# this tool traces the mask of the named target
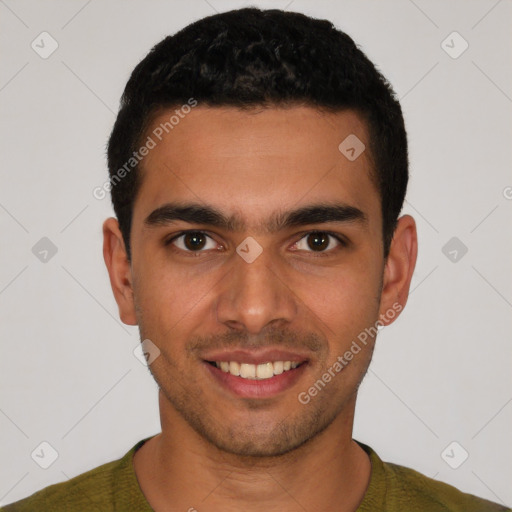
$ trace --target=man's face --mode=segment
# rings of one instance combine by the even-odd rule
[[[373,325],[386,308],[380,303],[383,274],[382,220],[379,195],[370,177],[368,149],[352,162],[337,148],[347,136],[354,134],[369,147],[366,126],[354,112],[323,114],[312,108],[301,107],[243,112],[233,108],[195,107],[142,161],[142,182],[134,207],[131,236],[133,296],[142,339],[150,339],[161,352],[150,368],[167,400],[166,406],[209,442],[226,451],[242,455],[275,455],[285,453],[309,440],[345,413],[353,411],[356,392],[370,361],[374,339],[369,341],[306,405],[297,396],[309,389],[350,347],[364,329]],[[170,119],[167,111],[155,120],[154,127]]]

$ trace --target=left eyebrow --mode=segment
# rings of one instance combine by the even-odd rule
[[[268,232],[276,232],[287,228],[332,222],[343,223],[354,223],[367,224],[368,220],[364,212],[356,207],[344,204],[316,204],[285,212],[278,212],[274,214],[265,222],[259,228]],[[177,220],[193,224],[209,225],[231,231],[243,231],[248,229],[242,217],[238,214],[227,216],[219,210],[211,206],[198,203],[168,203],[158,208],[148,215],[144,222],[147,227],[165,226]]]
[[[342,204],[322,204],[308,206],[282,214],[276,215],[268,229],[271,231],[276,231],[285,228],[303,226],[311,224],[317,224],[333,222],[344,223],[355,223],[367,224],[367,218],[363,211],[353,206]]]

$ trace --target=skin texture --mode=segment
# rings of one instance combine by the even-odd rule
[[[132,259],[130,263],[115,218],[104,222],[104,255],[122,321],[139,327],[142,339],[150,339],[161,353],[149,367],[160,387],[159,399],[162,433],[144,445],[134,456],[134,466],[142,490],[155,511],[176,510],[304,510],[355,510],[365,494],[371,471],[368,457],[351,438],[357,390],[370,362],[375,340],[371,338],[358,354],[306,405],[297,400],[298,393],[308,390],[365,329],[379,321],[390,323],[388,312],[405,306],[417,252],[416,225],[410,216],[400,218],[387,260],[383,256],[380,196],[370,176],[371,164],[366,150],[352,163],[337,149],[342,140],[353,133],[369,147],[366,126],[354,111],[326,114],[309,107],[259,109],[195,107],[142,161],[142,183],[135,202],[131,234]],[[209,351],[226,348],[256,351],[266,348],[284,348],[308,360],[292,387],[265,399],[236,396],[213,379],[203,359]],[[177,220],[150,225],[144,219],[166,203],[192,204],[212,207],[238,222],[222,227]],[[282,227],[275,220],[292,210],[319,204],[352,206],[364,213],[364,219]],[[210,237],[201,251],[187,251],[184,238],[177,238],[183,230],[203,231]],[[257,241],[263,252],[250,264],[235,251],[248,236]],[[327,231],[340,237],[345,245],[328,236],[325,251],[309,244],[311,231]],[[164,113],[153,122],[155,127],[170,116]]]

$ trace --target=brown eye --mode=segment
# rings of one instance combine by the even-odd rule
[[[294,250],[298,250],[308,252],[326,253],[340,246],[345,246],[345,243],[337,236],[328,232],[314,231],[316,232],[311,232],[303,236],[294,246]]]
[[[307,241],[308,247],[314,251],[324,251],[328,247],[330,242],[328,234],[322,233],[312,233],[307,236]]]
[[[218,247],[217,243],[209,236],[203,232],[188,231],[190,232],[185,232],[169,241],[168,243],[172,243],[177,248],[187,252],[201,252],[204,250],[214,249]]]
[[[206,244],[206,236],[201,233],[188,233],[183,236],[183,241],[186,248],[191,251],[199,250],[203,248]]]

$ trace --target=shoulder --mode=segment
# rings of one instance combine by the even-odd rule
[[[113,477],[120,461],[114,461],[91,470],[67,481],[49,486],[20,501],[13,503],[2,508],[2,512],[21,512],[39,510],[51,510],[57,512],[79,510],[93,510],[97,507],[103,510],[106,503],[112,502]]]
[[[386,471],[392,483],[390,499],[395,502],[402,501],[404,505],[417,503],[431,506],[431,510],[458,512],[479,512],[506,511],[510,509],[500,505],[461,491],[451,485],[430,478],[412,469],[390,463],[385,463]]]
[[[36,511],[68,512],[88,510],[115,510],[117,496],[121,494],[128,495],[133,491],[133,486],[136,481],[132,468],[132,458],[135,451],[143,441],[136,445],[125,455],[121,459],[107,463],[75,477],[67,481],[49,486],[17,502],[7,505],[0,509],[1,512],[21,512]]]
[[[369,454],[372,465],[372,477],[369,485],[374,486],[372,491],[381,495],[382,510],[390,510],[394,512],[416,510],[427,510],[431,512],[503,512],[512,510],[506,507],[463,492],[450,485],[428,477],[410,468],[382,461],[372,449],[363,444],[363,449]]]

